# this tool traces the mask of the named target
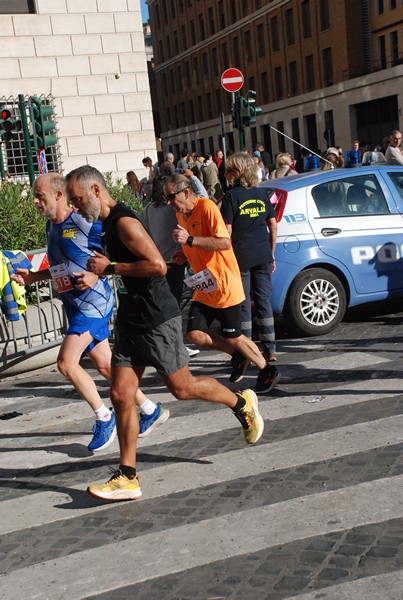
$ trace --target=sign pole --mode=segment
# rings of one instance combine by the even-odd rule
[[[34,164],[33,163],[32,150],[27,117],[26,111],[27,103],[24,98],[24,94],[18,94],[18,100],[21,120],[24,140],[25,150],[27,161],[28,170],[30,185],[32,186],[35,180]]]
[[[237,110],[241,108],[240,99],[240,93],[239,91],[242,87],[244,83],[244,78],[243,74],[239,69],[233,68],[228,68],[221,74],[221,83],[224,89],[232,94],[232,103],[233,113],[237,114]],[[239,137],[240,151],[244,150],[245,142],[245,137],[244,132],[239,114],[234,127],[239,129]]]

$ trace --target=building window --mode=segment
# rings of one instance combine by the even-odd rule
[[[205,35],[204,18],[203,14],[200,14],[199,17],[199,24],[200,36],[200,40],[202,41],[204,40],[206,36]]]
[[[330,28],[329,7],[329,0],[320,0],[320,26],[322,31],[326,30]]]
[[[208,55],[205,51],[202,56],[202,61],[203,75],[208,81],[210,74],[209,63],[208,56]]]
[[[35,4],[35,0],[14,0],[11,3],[10,0],[0,0],[0,14],[36,14]],[[12,9],[10,7],[12,3]]]
[[[239,41],[238,37],[234,37],[232,42],[233,48],[233,50],[234,64],[238,66],[240,65],[240,56],[239,45]]]
[[[280,100],[283,96],[283,91],[282,74],[281,67],[278,67],[274,69],[275,90],[276,96],[276,100]]]
[[[198,111],[198,120],[201,121],[203,120],[203,108],[202,97],[200,96],[197,97]]]
[[[222,59],[223,69],[228,68],[229,64],[228,57],[228,49],[226,41],[225,43],[223,43],[221,48],[222,52]]]
[[[265,41],[264,28],[263,24],[259,24],[257,27],[257,34],[258,52],[258,56],[260,57],[264,57],[265,55]]]
[[[278,144],[279,150],[280,152],[284,152],[286,151],[285,140],[284,136],[280,133],[277,133]],[[284,123],[285,122],[281,121],[276,123],[276,129],[280,132],[284,133]]]
[[[396,0],[390,0],[389,6],[390,10],[396,9],[397,5],[397,4]]]
[[[199,84],[200,82],[200,77],[199,62],[198,57],[195,57],[194,60],[194,73],[196,84]]]
[[[183,66],[179,65],[177,67],[177,89],[180,90],[183,88],[182,81],[182,67]]]
[[[165,95],[169,94],[168,93],[167,78],[167,77],[166,73],[163,73],[163,90]]]
[[[384,0],[377,0],[377,10],[378,14],[383,14],[384,12]]]
[[[289,64],[290,92],[290,93],[293,97],[294,96],[298,94],[298,74],[297,65],[296,61],[294,61]]]
[[[223,0],[219,0],[217,5],[218,13],[220,20],[220,27],[221,29],[225,29],[226,25],[225,16],[226,13],[223,6]]]
[[[208,18],[210,31],[210,35],[214,35],[215,33],[215,24],[213,12],[213,8],[211,6],[208,10]]]
[[[160,14],[159,7],[159,6],[158,3],[155,7],[155,14],[157,26],[159,29],[161,26]]]
[[[390,45],[390,49],[391,65],[393,66],[397,64],[398,64],[399,57],[398,40],[398,33],[395,29],[395,31],[390,32],[389,41]]]
[[[170,91],[171,93],[175,93],[176,90],[175,85],[175,80],[174,71],[173,68],[170,72]]]
[[[278,23],[278,19],[277,17],[273,17],[270,22],[271,39],[272,45],[272,50],[274,51],[278,51],[279,49],[279,36]]]
[[[207,113],[208,120],[213,118],[213,110],[211,94],[209,91],[206,95]]]
[[[310,0],[304,0],[301,5],[302,15],[302,20],[303,38],[307,38],[311,36],[311,23],[310,4]]]
[[[191,87],[191,82],[190,65],[188,61],[186,62],[185,63],[185,77],[186,85],[187,87]]]
[[[292,137],[294,141],[299,142],[300,141],[299,124],[299,119],[297,118],[291,118]],[[295,158],[299,158],[301,154],[301,150],[299,144],[293,142],[293,155]]]
[[[191,46],[195,45],[196,41],[195,30],[194,20],[190,20],[190,38]]]
[[[174,44],[175,54],[179,54],[179,45],[178,34],[177,30],[175,30],[173,36]]]
[[[264,72],[260,74],[260,81],[261,87],[262,101],[266,103],[269,101],[269,93],[268,76],[268,72]]]
[[[323,71],[324,81],[325,85],[332,85],[333,83],[332,57],[331,48],[323,49],[322,58],[323,56]]]
[[[213,73],[216,77],[219,73],[219,69],[218,58],[217,48],[213,47],[215,48],[212,48],[212,55],[211,53],[212,59]]]
[[[230,6],[231,12],[230,16],[231,18],[231,24],[236,23],[237,19],[236,3],[234,2],[230,2]]]
[[[248,8],[249,0],[242,0],[242,16],[245,17],[248,15]]]
[[[287,40],[287,44],[290,45],[294,44],[295,42],[294,24],[293,9],[288,9],[285,14],[286,32]]]
[[[379,65],[381,69],[386,69],[387,62],[386,59],[386,51],[385,36],[380,36],[378,39],[378,49],[379,61]]]
[[[314,67],[313,55],[310,55],[305,57],[306,81],[307,89],[309,92],[315,88],[315,84]]]
[[[186,30],[184,25],[182,25],[181,28],[181,33],[182,51],[184,51],[187,47],[187,41],[186,34]]]
[[[246,55],[246,60],[249,64],[252,60],[252,49],[251,38],[251,34],[250,30],[246,30],[244,34],[244,43]]]
[[[190,119],[190,123],[195,123],[195,117],[194,104],[193,100],[189,100],[189,105]]]
[[[158,43],[159,51],[159,58],[160,62],[164,62],[164,57],[163,44],[161,39]]]
[[[250,77],[249,79],[248,77],[248,89],[251,90],[255,91],[256,90],[255,85],[255,79],[254,77]]]

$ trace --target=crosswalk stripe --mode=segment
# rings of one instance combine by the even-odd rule
[[[403,596],[403,570],[372,576],[371,576],[317,590],[288,598],[285,600],[316,600],[320,598],[322,600],[359,600],[363,599],[368,600],[402,600]]]
[[[197,462],[177,463],[150,469],[146,471],[142,480],[144,499],[152,499],[187,490],[233,480],[235,475],[233,465],[237,465],[236,478],[255,476],[263,473],[331,459],[403,442],[403,415],[401,415],[317,433],[281,441],[199,458]],[[69,490],[83,490],[84,486],[72,486],[59,491],[41,492],[29,495],[29,504],[25,496],[3,502],[1,506],[8,518],[0,520],[0,535],[15,531],[65,519],[60,508],[70,502]],[[77,508],[73,515],[80,515],[108,509],[109,505],[103,505],[86,508]],[[141,465],[139,467],[141,477]]]
[[[338,391],[339,384],[324,387],[326,393],[326,402],[316,403],[309,403],[317,394],[285,396],[280,398],[273,397],[268,400],[259,400],[259,407],[266,407],[270,403],[269,415],[264,415],[273,420],[302,414],[309,410],[309,412],[340,407],[345,405],[378,400],[389,397],[401,395],[401,380],[396,378],[381,380],[371,380],[366,390],[365,382],[349,383],[347,390],[344,383],[342,395]],[[87,404],[83,401],[73,404],[69,403],[61,407],[25,413],[21,416],[2,423],[1,432],[4,439],[5,434],[15,435],[20,432],[27,433],[48,430],[55,425],[59,431],[68,428],[69,424],[86,420],[91,423],[91,412]],[[174,396],[167,392],[158,395],[158,400],[162,402],[175,402]],[[212,413],[198,413],[201,418],[208,414],[210,419]],[[14,449],[18,438],[11,441]],[[7,440],[3,439],[3,445]]]
[[[387,487],[384,479],[364,483],[350,487],[294,499],[182,526],[113,543],[101,548],[86,550],[14,571],[0,578],[2,593],[5,598],[28,597],[32,600],[47,598],[62,599],[68,594],[69,600],[81,600],[94,592],[94,580],[98,593],[107,591],[229,558],[315,536],[388,520],[392,515],[396,518],[403,517],[403,505],[401,501],[401,491],[403,484],[403,475],[389,478]],[[136,565],[134,569],[128,569],[128,564]],[[152,557],[152,571],[150,571],[150,557]],[[55,561],[57,565],[57,577],[55,577]],[[206,530],[209,534],[206,547]]]

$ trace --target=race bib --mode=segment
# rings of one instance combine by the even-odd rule
[[[208,268],[207,268],[194,275],[184,279],[184,283],[189,287],[195,290],[205,293],[209,293],[214,291],[218,289],[217,283]]]
[[[67,269],[66,265],[62,263],[49,268],[50,273],[53,281],[59,293],[63,293],[75,289]]]
[[[121,277],[122,276],[116,275],[114,277],[114,282],[116,289],[119,294],[126,294],[128,293],[126,288]]]

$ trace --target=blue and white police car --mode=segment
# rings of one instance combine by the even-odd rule
[[[315,172],[268,181],[260,184],[268,190],[271,201],[275,207],[278,221],[278,237],[276,251],[276,270],[273,276],[272,306],[275,313],[283,313],[295,331],[307,335],[317,335],[329,332],[340,323],[347,307],[403,295],[403,167],[371,166]]]

